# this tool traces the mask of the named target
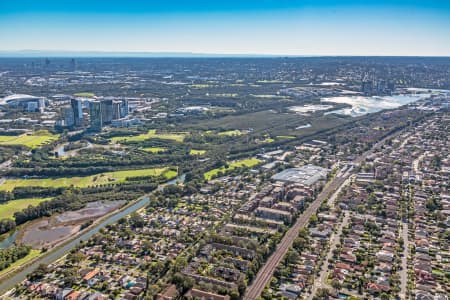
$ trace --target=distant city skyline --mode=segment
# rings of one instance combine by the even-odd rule
[[[58,51],[82,52],[86,51],[103,52],[158,52],[239,55],[263,55],[318,56],[333,55],[450,56],[450,2],[433,0],[429,1],[419,0],[365,1],[363,6],[360,1],[348,0],[341,1],[285,0],[208,1],[204,0],[180,1],[155,0],[145,1],[90,0],[66,1],[49,0],[45,1],[18,0],[14,1],[1,1],[0,7],[0,52],[8,53],[23,50]]]

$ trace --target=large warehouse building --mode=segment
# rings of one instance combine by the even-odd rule
[[[296,168],[292,168],[284,170],[283,171],[272,176],[272,179],[278,181],[290,183],[300,183],[306,185],[313,185],[320,180],[325,180],[329,171],[328,169],[317,166],[312,165],[307,165]]]

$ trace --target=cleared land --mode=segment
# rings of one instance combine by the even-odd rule
[[[31,205],[35,206],[40,203],[52,199],[50,198],[26,198],[24,199],[12,200],[2,204],[0,204],[0,219],[10,218],[11,220],[13,217],[15,212],[20,211],[26,208]]]
[[[204,155],[206,152],[206,150],[201,150],[191,149],[190,151],[190,155]]]
[[[49,218],[39,219],[29,223],[20,230],[17,240],[20,244],[30,245],[34,248],[51,247],[58,243],[63,241],[75,234],[81,229],[81,225],[88,220],[97,219],[111,212],[116,210],[125,204],[127,201],[115,201],[107,202],[97,201],[88,203],[85,207],[75,211],[67,211],[53,216]]]
[[[4,183],[0,185],[0,190],[7,191],[11,191],[16,187],[26,187],[30,186],[47,187],[65,187],[69,186],[84,187],[95,185],[99,185],[111,183],[118,183],[125,182],[127,177],[155,176],[159,176],[161,175],[168,179],[175,178],[178,172],[165,168],[153,168],[149,169],[130,170],[102,173],[94,175],[82,177],[49,178],[41,179],[7,179]]]
[[[262,162],[261,160],[254,158],[249,158],[251,159],[247,159],[231,162],[229,163],[228,167],[223,167],[214,169],[204,173],[204,178],[207,180],[211,180],[212,178],[220,173],[225,173],[234,169],[244,167],[252,167]]]
[[[28,147],[34,149],[39,147],[52,141],[57,140],[59,136],[48,133],[41,133],[37,132],[32,134],[25,134],[17,136],[12,136],[0,135],[0,145],[20,145]]]
[[[135,136],[120,136],[111,138],[111,141],[115,143],[120,142],[137,142],[146,140],[151,139],[155,139],[170,140],[178,142],[183,142],[185,137],[186,137],[187,133],[156,133],[155,129],[151,130],[149,130],[148,133]]]

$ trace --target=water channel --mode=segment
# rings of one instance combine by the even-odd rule
[[[0,283],[0,295],[26,279],[26,276],[32,272],[41,264],[50,264],[62,257],[82,241],[88,240],[90,238],[102,228],[117,221],[133,212],[138,210],[149,203],[149,197],[145,196],[133,204],[115,214],[109,216],[104,220],[93,226],[90,230],[83,233],[72,240],[60,246],[39,258],[27,266],[22,270],[10,276],[3,279]],[[174,184],[178,182],[184,182],[185,174],[182,174],[176,178],[160,186],[159,189],[170,184]],[[11,245],[15,240],[17,233],[15,232],[0,243],[8,243]]]

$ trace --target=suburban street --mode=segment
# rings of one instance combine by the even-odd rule
[[[298,1],[276,0],[248,1],[118,1],[96,0],[60,1],[3,0],[0,5],[0,84],[0,300],[44,299],[79,300],[127,299],[288,300],[450,300],[450,146],[450,33],[450,0],[384,1]]]
[[[404,222],[402,224],[401,231],[400,235],[403,240],[404,246],[403,251],[403,255],[401,259],[401,269],[399,273],[400,273],[400,294],[399,294],[401,299],[406,299],[407,291],[406,293],[407,287],[407,281],[408,277],[407,266],[408,251],[409,247],[408,234],[408,224]]]
[[[348,225],[349,219],[349,212],[345,210],[343,219],[340,224],[338,228],[336,233],[333,233],[330,239],[330,245],[329,250],[324,260],[324,263],[321,269],[320,274],[318,279],[315,279],[310,295],[308,296],[308,300],[312,300],[316,293],[319,288],[329,287],[326,282],[328,271],[329,261],[333,256],[333,251],[336,247],[339,242],[342,231],[343,228]]]
[[[257,299],[261,294],[262,291],[269,281],[272,276],[275,269],[290,247],[291,247],[294,240],[298,235],[299,231],[308,224],[309,219],[319,208],[323,201],[327,199],[330,194],[336,191],[336,189],[342,185],[347,178],[345,177],[336,176],[323,190],[315,200],[308,207],[302,215],[298,218],[296,223],[291,227],[278,245],[277,250],[270,256],[265,265],[261,268],[252,284],[248,287],[243,299],[252,300]]]
[[[343,188],[352,182],[353,176],[348,176],[350,174],[344,174],[345,177],[348,177],[344,182],[337,190],[328,200],[327,204],[330,208],[334,208],[335,204],[335,201],[337,197]],[[348,170],[347,173],[350,173],[350,170]]]
[[[280,262],[291,246],[294,240],[298,235],[299,231],[307,225],[311,216],[317,212],[323,201],[327,201],[331,198],[336,197],[339,192],[341,187],[346,184],[352,173],[353,166],[346,171],[339,170],[333,180],[327,184],[318,196],[298,218],[296,222],[287,232],[279,244],[276,250],[268,259],[257,274],[251,285],[246,290],[243,299],[248,300],[255,300],[259,298],[264,288],[270,281],[277,266]],[[366,157],[372,154],[374,150],[381,146],[386,140],[398,135],[402,132],[402,129],[386,137],[374,144],[372,148],[354,159],[353,165],[358,165],[366,159]]]
[[[244,296],[244,299],[249,300],[254,300],[260,297],[261,292],[270,280],[275,269],[293,243],[294,239],[298,236],[300,229],[307,225],[310,218],[319,208],[323,201],[325,201],[331,193],[336,193],[337,189],[346,181],[347,177],[337,176],[327,185],[318,196],[308,207],[303,214],[299,217],[294,225],[287,232],[278,246],[276,251],[271,255],[264,266],[259,271],[252,284],[248,287]],[[348,176],[349,172],[344,174]]]

